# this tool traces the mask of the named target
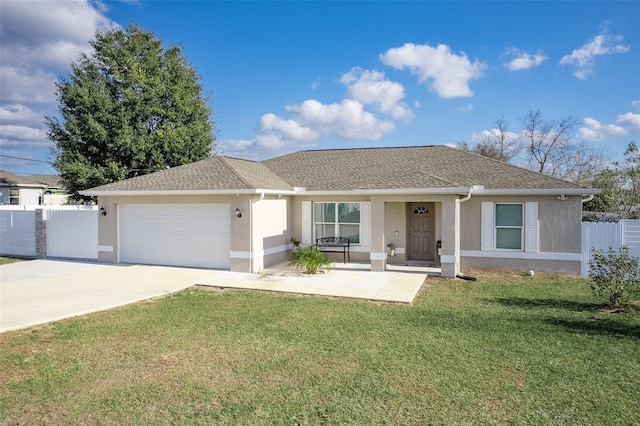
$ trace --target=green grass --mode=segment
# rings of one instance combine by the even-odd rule
[[[464,271],[479,277],[477,282],[431,279],[413,306],[245,291],[217,291],[194,288],[168,297],[32,329],[0,334],[0,423],[15,424],[426,424],[640,424],[640,314],[635,310],[609,312],[591,293],[586,280],[552,275],[532,278],[514,274]]]
[[[24,259],[18,258],[4,257],[0,257],[0,265],[8,264],[18,262],[26,260]]]

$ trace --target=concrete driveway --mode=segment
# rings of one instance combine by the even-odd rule
[[[108,265],[93,263],[46,260],[33,260],[4,265],[0,266],[0,332],[25,328],[62,319],[108,309],[179,291],[195,284],[211,275],[212,271],[195,269],[139,265]]]
[[[244,289],[351,298],[402,303],[412,303],[426,278],[426,270],[396,267],[397,271],[371,272],[368,264],[335,264],[330,273],[319,276],[304,276],[293,272],[291,267],[283,264],[259,274],[148,265],[120,265],[54,260],[34,260],[9,264],[0,266],[0,333],[28,327],[125,305],[143,300],[176,292],[196,284],[224,288]]]

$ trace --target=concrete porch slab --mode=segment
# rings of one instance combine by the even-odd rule
[[[223,273],[215,273],[203,280],[198,281],[199,285],[227,288],[249,289],[300,294],[330,296],[412,304],[427,277],[427,273],[407,270],[403,271],[399,270],[382,272],[371,272],[368,264],[347,263],[349,264],[335,264],[331,270],[325,274],[309,275],[297,273],[294,268],[285,264],[280,264],[265,270],[261,274]]]

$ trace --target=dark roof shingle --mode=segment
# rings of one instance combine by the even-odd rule
[[[408,147],[314,150],[296,152],[261,162],[219,156],[94,188],[89,191],[115,191],[246,190],[255,189],[290,190],[294,187],[304,187],[308,191],[348,191],[356,189],[384,190],[389,189],[467,188],[476,185],[484,186],[488,190],[578,190],[587,188],[573,183],[478,155],[441,145]]]
[[[90,189],[93,191],[169,191],[192,190],[215,190],[280,189],[284,190],[291,189],[289,185],[261,164],[253,161],[221,157],[213,157],[204,160],[116,182]]]
[[[430,146],[302,151],[263,161],[265,165],[293,186],[301,186],[311,191],[328,190],[352,190],[356,188],[381,189],[469,187],[482,184],[487,189],[579,189],[583,187],[570,182],[545,175],[478,155],[441,145]]]
[[[38,181],[9,172],[0,169],[0,184],[4,186],[21,186],[19,185],[29,186],[46,187],[46,185]]]

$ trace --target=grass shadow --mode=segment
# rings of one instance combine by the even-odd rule
[[[568,331],[580,332],[582,333],[602,335],[612,335],[618,337],[628,337],[640,339],[640,326],[635,326],[623,323],[618,321],[606,319],[573,320],[566,319],[552,318],[545,320],[546,323],[561,327]]]
[[[575,312],[597,311],[605,309],[607,305],[603,304],[579,302],[567,300],[549,299],[510,298],[496,298],[494,299],[485,299],[484,301],[500,304],[504,306],[535,309],[542,308],[563,309]]]

